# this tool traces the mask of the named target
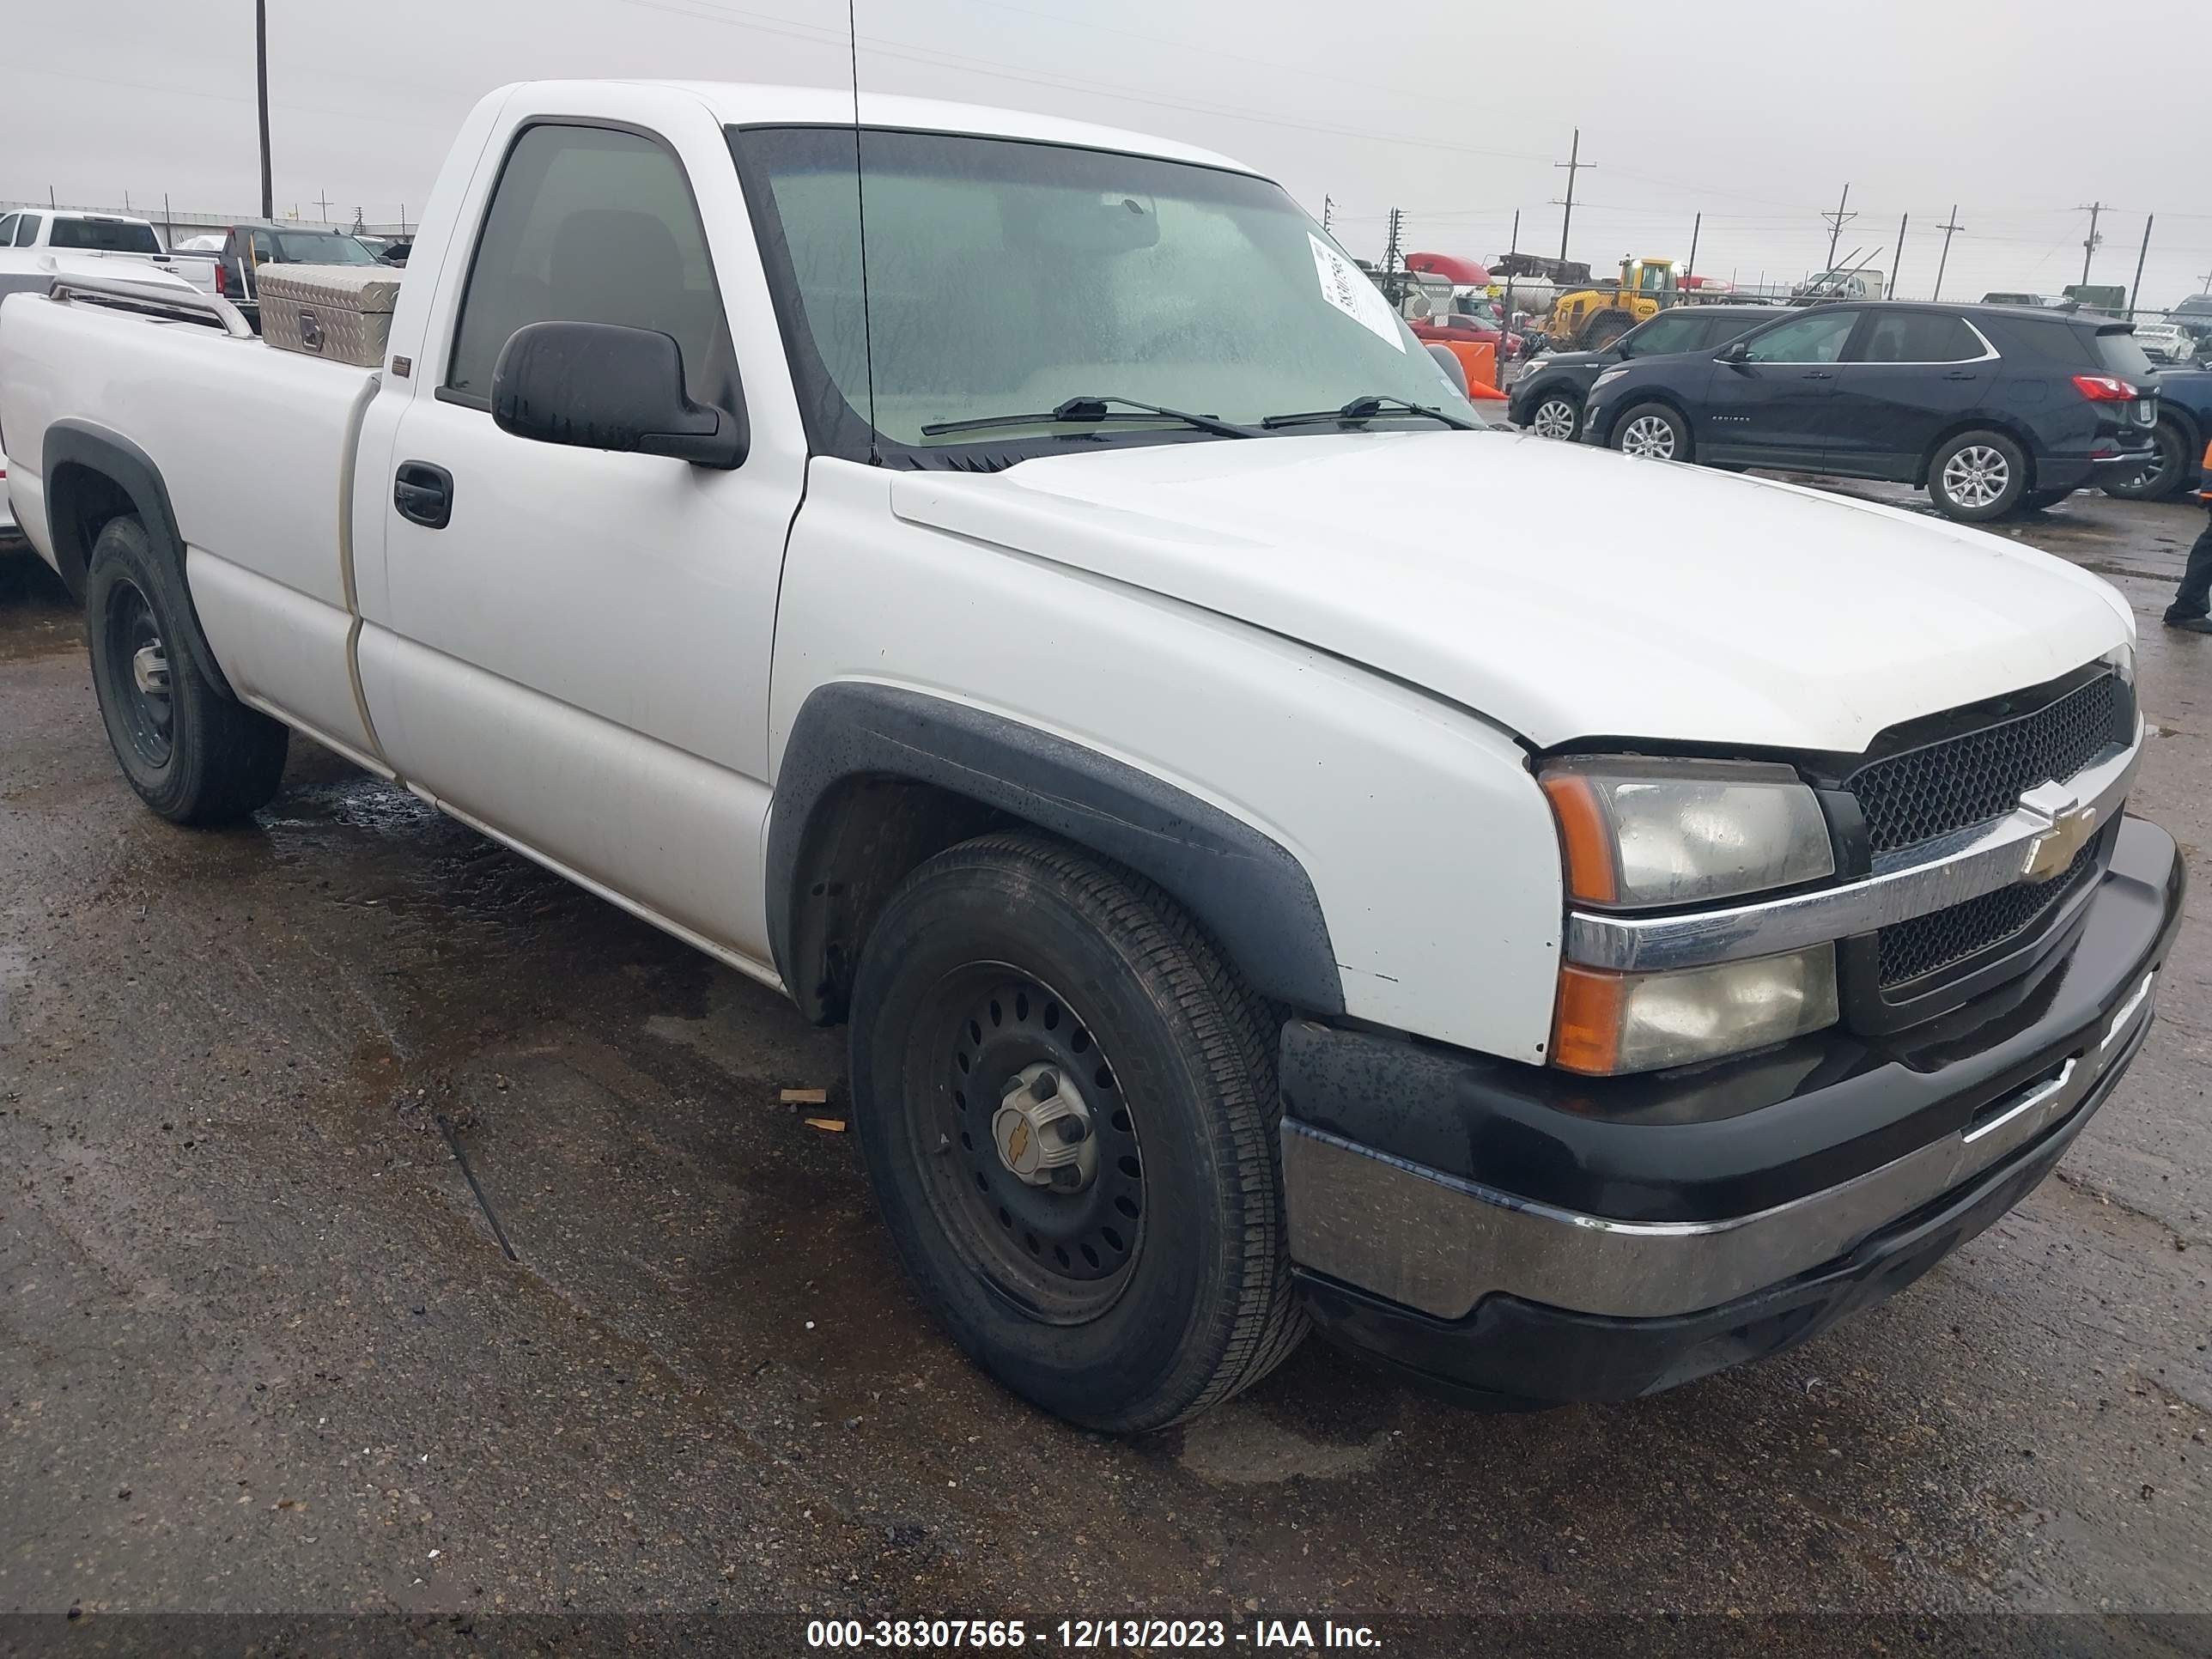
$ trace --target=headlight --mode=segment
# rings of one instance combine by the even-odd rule
[[[1833,945],[1825,944],[1790,954],[1666,973],[1625,975],[1567,966],[1561,970],[1551,1054],[1553,1065],[1577,1073],[1602,1075],[1650,1071],[1762,1047],[1832,1024],[1838,1015]]]
[[[1628,373],[1628,365],[1615,365],[1601,372],[1592,384],[1592,391],[1595,390]]]
[[[2136,684],[2136,647],[2131,642],[2114,647],[2106,656],[2106,660],[2112,664],[2119,679],[2132,690]]]
[[[1795,884],[1833,874],[1833,853],[1826,822],[1813,793],[1790,768],[1777,764],[1607,757],[1565,760],[1546,767],[1540,780],[1559,825],[1571,896],[1583,903],[1622,908],[1702,902]]]

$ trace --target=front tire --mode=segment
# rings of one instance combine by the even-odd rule
[[[1540,437],[1571,442],[1578,439],[1581,434],[1582,408],[1578,401],[1561,391],[1544,393],[1531,413],[1528,429]]]
[[[281,723],[237,702],[208,679],[184,641],[191,624],[188,607],[167,563],[155,557],[143,524],[126,515],[104,525],[92,548],[86,593],[88,633],[94,688],[112,746],[130,785],[152,811],[174,823],[204,826],[233,823],[266,804],[279,787],[289,733]]]
[[[1687,462],[1692,459],[1691,435],[1685,418],[1668,404],[1650,402],[1630,407],[1614,423],[1611,434],[1611,447],[1620,453],[1638,458]]]
[[[2029,489],[2030,469],[2025,454],[2011,438],[1993,431],[1969,431],[1949,441],[1937,450],[1929,465],[1927,485],[1932,501],[1947,516],[1963,522],[1983,523],[2000,519],[2015,509]]]
[[[1271,1023],[1185,913],[1150,884],[1042,836],[1010,834],[963,842],[922,865],[890,899],[862,949],[852,1007],[851,1072],[859,1144],[886,1224],[918,1290],[955,1340],[998,1380],[1046,1410],[1092,1430],[1152,1430],[1200,1413],[1256,1382],[1291,1352],[1306,1328],[1291,1292],[1282,1222]]]

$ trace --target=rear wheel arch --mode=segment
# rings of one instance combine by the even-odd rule
[[[132,515],[143,526],[149,556],[168,568],[185,612],[183,644],[203,675],[225,696],[234,696],[199,623],[185,577],[185,546],[161,473],[144,451],[124,435],[90,422],[68,420],[56,422],[46,433],[42,459],[49,531],[58,568],[75,598],[83,600],[93,547],[104,525],[118,516]]]
[[[911,870],[948,847],[995,829],[1038,829],[1143,876],[1187,908],[1257,994],[1310,1012],[1343,1012],[1343,983],[1312,881],[1291,854],[1258,829],[1150,774],[1063,738],[987,711],[900,687],[842,681],[817,688],[796,716],[775,781],[767,850],[767,916],[772,951],[784,983],[809,1018],[829,1024],[845,1018],[861,946],[884,904]]]

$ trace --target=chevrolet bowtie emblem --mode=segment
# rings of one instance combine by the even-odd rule
[[[2095,805],[2084,806],[2063,787],[2053,781],[2043,783],[2021,797],[2021,808],[2048,823],[2027,842],[2021,870],[2021,880],[2030,883],[2044,883],[2063,873],[2100,826],[2100,814]]]

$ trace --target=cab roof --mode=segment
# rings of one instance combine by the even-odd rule
[[[1200,148],[1138,132],[1027,112],[862,91],[858,100],[861,125],[1020,139],[1137,155],[1249,173],[1256,170],[1231,158]],[[627,82],[684,93],[702,100],[724,125],[850,125],[854,119],[854,98],[849,89],[755,83],[667,80]]]

